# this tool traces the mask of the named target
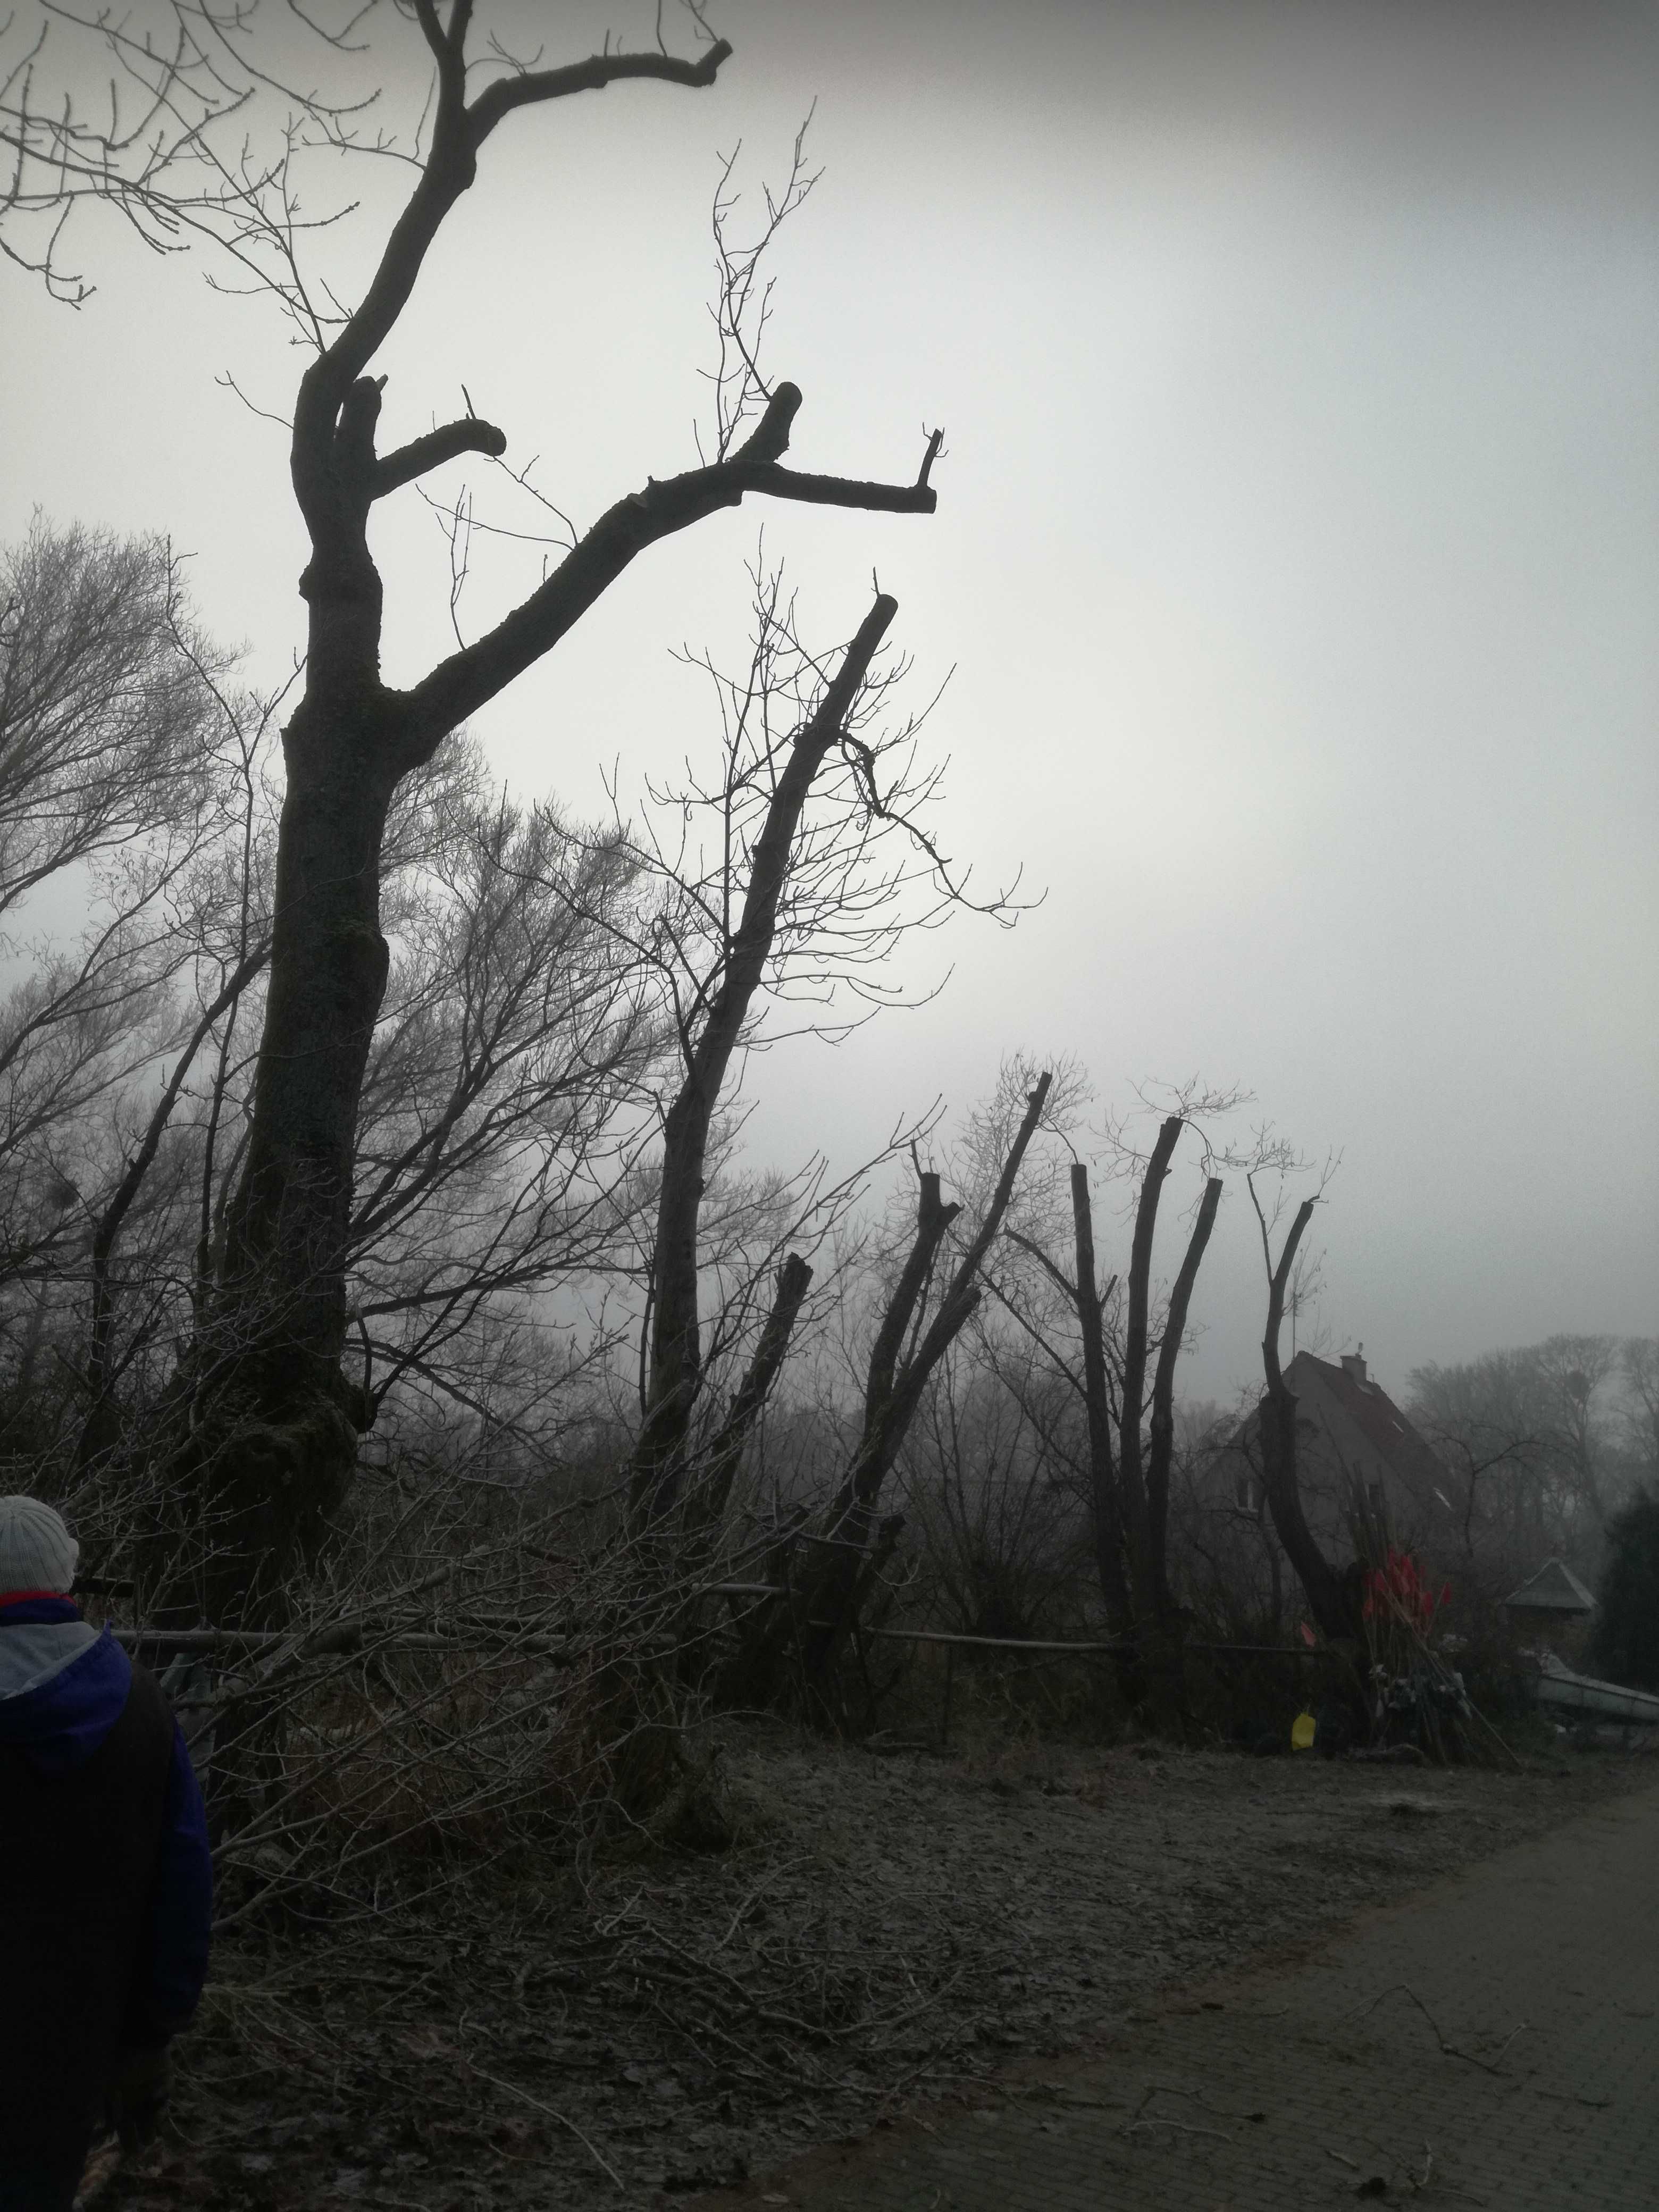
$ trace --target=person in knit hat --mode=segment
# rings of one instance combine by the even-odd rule
[[[158,1684],[109,1634],[83,1621],[72,1596],[79,1549],[58,1514],[31,1496],[0,1497],[0,1954],[6,1966],[6,1996],[0,2002],[0,2212],[70,2212],[88,2149],[106,2112],[129,2147],[151,2134],[166,2091],[166,2046],[195,2011],[206,1972],[211,1907],[211,1869],[203,1802],[187,1750]]]

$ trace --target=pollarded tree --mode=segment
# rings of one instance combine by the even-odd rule
[[[1165,1116],[1141,1175],[1131,1244],[1115,1406],[1109,1412],[1102,1300],[1097,1284],[1091,1194],[1085,1165],[1075,1162],[1071,1170],[1076,1272],[1072,1286],[1080,1333],[1091,1473],[1103,1591],[1120,1634],[1134,1624],[1165,1632],[1177,1615],[1168,1571],[1168,1521],[1175,1431],[1174,1382],[1197,1274],[1212,1231],[1222,1191],[1221,1178],[1208,1173],[1180,1267],[1168,1294],[1161,1326],[1154,1328],[1152,1261],[1162,1188],[1187,1119],[1180,1114]],[[1117,1450],[1114,1467],[1110,1436],[1115,1425]]]
[[[884,1493],[934,1374],[981,1304],[986,1258],[1002,1227],[1053,1087],[1053,1072],[1041,1071],[1022,1099],[1013,1094],[1027,1072],[1018,1062],[1005,1066],[995,1108],[981,1120],[981,1133],[994,1128],[998,1140],[994,1182],[981,1193],[970,1231],[954,1234],[963,1202],[945,1200],[941,1172],[923,1168],[914,1151],[917,1185],[913,1226],[887,1285],[863,1365],[863,1397],[838,1483],[809,1535],[802,1576],[788,1596],[762,1607],[724,1677],[723,1694],[736,1702],[764,1704],[777,1694],[792,1661],[808,1707],[822,1718],[836,1712],[835,1673],[869,1580],[898,1539],[903,1516],[879,1515]]]
[[[699,1285],[706,1263],[701,1235],[712,1134],[749,1055],[803,1030],[834,1039],[902,994],[884,971],[904,933],[938,922],[968,895],[926,826],[940,771],[917,760],[918,716],[884,717],[905,665],[878,659],[896,604],[879,593],[851,641],[835,656],[813,654],[801,642],[781,572],[754,568],[755,628],[747,666],[731,676],[701,660],[714,682],[723,737],[716,773],[688,767],[684,785],[653,791],[631,842],[639,864],[660,889],[639,948],[671,1008],[679,1077],[664,1112],[661,1181],[648,1272],[650,1356],[632,1480],[636,1525],[655,1526],[678,1506],[696,1455],[692,1427],[705,1366]],[[804,1255],[792,1254],[778,1276],[763,1363],[738,1390],[748,1425],[759,1413],[762,1378],[775,1372],[811,1276]],[[740,1443],[729,1419],[721,1427],[714,1471],[693,1517],[707,1522]],[[980,909],[1012,920],[1006,896]]]
[[[664,1116],[664,1154],[650,1275],[651,1352],[643,1423],[634,1460],[631,1500],[636,1521],[649,1526],[677,1504],[685,1480],[687,1441],[702,1375],[699,1229],[712,1129],[733,1058],[751,1027],[756,998],[775,961],[781,920],[787,948],[791,933],[782,909],[801,874],[800,833],[806,806],[831,749],[846,747],[873,658],[896,611],[893,600],[880,596],[837,667],[792,734],[774,726],[772,710],[779,685],[773,664],[780,641],[776,588],[763,595],[760,630],[748,684],[722,688],[734,711],[727,725],[727,763],[716,795],[699,792],[699,801],[716,805],[721,833],[713,866],[653,852],[670,894],[651,933],[672,1011],[682,1064],[679,1081]],[[799,1260],[787,1281],[780,1279],[778,1310],[793,1322],[811,1276]]]
[[[393,794],[457,727],[549,653],[637,557],[652,545],[751,496],[884,512],[931,514],[933,437],[913,483],[881,483],[797,471],[783,465],[802,395],[793,383],[738,386],[739,403],[704,464],[630,490],[574,541],[538,588],[501,621],[401,690],[381,678],[382,584],[368,542],[374,512],[448,459],[505,452],[505,434],[471,414],[382,453],[378,438],[384,381],[372,368],[412,296],[444,223],[477,180],[494,134],[522,111],[614,85],[647,81],[690,90],[713,86],[732,51],[689,9],[696,52],[606,51],[560,68],[516,61],[475,32],[473,0],[412,0],[408,12],[433,72],[428,114],[412,163],[416,180],[356,307],[337,310],[325,287],[308,284],[297,254],[303,240],[288,162],[197,162],[188,175],[210,183],[175,220],[217,236],[276,295],[313,354],[295,394],[290,452],[291,484],[311,545],[301,586],[308,617],[302,694],[283,735],[287,780],[279,837],[273,943],[248,1144],[231,1205],[201,1370],[222,1377],[213,1408],[201,1407],[179,1472],[204,1491],[223,1540],[208,1605],[231,1618],[265,1603],[322,1531],[350,1475],[366,1404],[342,1368],[347,1334],[346,1262],[362,1088],[390,963],[380,915],[380,849]],[[149,61],[123,25],[100,16],[94,27],[131,78],[160,80],[179,100],[191,88],[173,63]],[[355,125],[313,100],[288,133],[290,149],[317,137],[349,146]],[[110,190],[142,225],[178,186],[178,168]],[[37,113],[9,125],[51,147],[53,125]],[[97,191],[96,160],[87,158],[70,179]]]
[[[1125,1123],[1108,1122],[1109,1173],[1136,1186],[1127,1267],[1102,1282],[1089,1168],[1074,1157],[1069,1164],[1065,1200],[1055,1180],[1031,1216],[1006,1232],[995,1279],[999,1301],[1022,1335],[1036,1346],[1048,1372],[1064,1385],[1081,1418],[1076,1450],[1078,1486],[1087,1501],[1094,1528],[1098,1580],[1113,1633],[1155,1641],[1178,1627],[1181,1611],[1169,1572],[1168,1528],[1176,1426],[1175,1382],[1197,1278],[1214,1225],[1223,1187],[1218,1168],[1248,1164],[1237,1152],[1218,1148],[1207,1126],[1242,1103],[1240,1093],[1188,1088],[1176,1095],[1149,1149],[1134,1143]],[[1200,1139],[1204,1179],[1179,1267],[1161,1297],[1154,1277],[1154,1255],[1160,1206],[1181,1136],[1190,1127]],[[1055,1256],[1063,1237],[1072,1249],[1066,1261]]]
[[[1327,1638],[1336,1643],[1358,1640],[1360,1631],[1355,1587],[1324,1554],[1308,1522],[1299,1478],[1296,1396],[1285,1380],[1280,1352],[1281,1332],[1298,1252],[1322,1191],[1300,1201],[1275,1260],[1271,1242],[1279,1209],[1264,1204],[1253,1173],[1246,1180],[1257,1218],[1268,1291],[1262,1348],[1265,1389],[1260,1405],[1260,1445],[1263,1487],[1278,1539],[1300,1580],[1317,1626]]]

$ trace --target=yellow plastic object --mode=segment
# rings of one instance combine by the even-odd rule
[[[1313,1747],[1316,1737],[1316,1719],[1310,1712],[1304,1711],[1293,1721],[1291,1734],[1291,1742],[1293,1751],[1304,1751]]]

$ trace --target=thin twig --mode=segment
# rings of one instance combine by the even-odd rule
[[[475,2060],[469,2058],[464,2062],[471,2071],[494,2086],[520,2099],[531,2107],[568,2129],[589,2153],[595,2161],[620,2190],[625,2186],[621,2177],[579,2126],[566,2115],[508,2081],[495,2075],[478,2065]]]
[[[1498,2075],[1502,2060],[1515,2038],[1529,2025],[1522,2021],[1505,2040],[1497,2061],[1488,2061],[1449,2043],[1426,2004],[1409,1985],[1402,1982],[1387,1988],[1344,2017],[1346,2021],[1366,2015],[1388,1996],[1397,1992],[1405,1994],[1429,2023],[1442,2053],[1473,2064],[1491,2074]]]
[[[1124,2124],[1119,2130],[1120,2134],[1126,2136],[1136,2131],[1164,2129],[1176,2132],[1211,2138],[1231,2144],[1237,2142],[1237,2137],[1224,2131],[1157,2117],[1152,2118],[1133,2120]]]

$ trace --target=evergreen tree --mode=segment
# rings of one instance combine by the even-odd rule
[[[1598,1668],[1613,1680],[1635,1687],[1659,1690],[1659,1492],[1644,1489],[1609,1523],[1607,1559],[1601,1579],[1592,1655]]]

